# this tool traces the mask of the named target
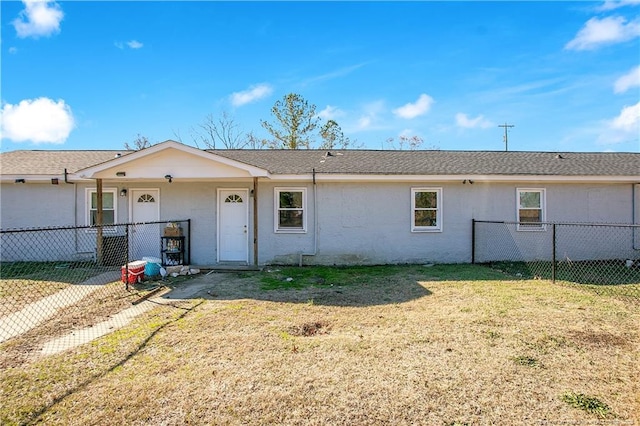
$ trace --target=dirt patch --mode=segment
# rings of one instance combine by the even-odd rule
[[[631,343],[628,337],[621,336],[612,334],[608,332],[586,331],[572,331],[568,333],[569,340],[570,339],[577,344],[582,346],[597,347],[628,347]]]
[[[289,330],[289,333],[294,336],[298,336],[307,337],[313,336],[321,334],[326,334],[330,331],[330,326],[328,322],[324,321],[314,321],[310,322],[306,322],[298,326],[291,327]]]

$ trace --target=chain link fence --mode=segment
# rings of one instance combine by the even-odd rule
[[[149,303],[149,298],[167,286],[162,273],[177,267],[181,273],[190,260],[190,220],[169,221],[95,226],[0,230],[0,354],[0,367],[20,363],[36,352],[53,354],[92,340],[123,326],[158,305]]]
[[[487,265],[519,278],[530,279],[546,279],[554,282],[571,283],[582,285],[598,293],[632,298],[640,300],[640,225],[568,223],[535,223],[474,220],[472,236],[472,263]]]

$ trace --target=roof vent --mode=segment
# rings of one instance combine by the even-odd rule
[[[116,153],[115,156],[115,158],[117,158],[121,157],[122,154],[120,153]]]
[[[558,154],[554,157],[557,159],[564,159],[564,157],[560,154]]]

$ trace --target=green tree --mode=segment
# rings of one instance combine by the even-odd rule
[[[344,135],[343,131],[336,121],[330,119],[321,127],[320,135],[323,141],[319,148],[322,149],[347,149],[351,143],[350,139]]]
[[[320,119],[316,114],[316,106],[307,102],[300,94],[291,93],[284,96],[282,100],[277,100],[271,110],[272,114],[276,121],[274,124],[261,120],[262,125],[273,137],[275,141],[271,144],[273,148],[295,149],[310,148],[312,141],[313,132],[316,128]]]

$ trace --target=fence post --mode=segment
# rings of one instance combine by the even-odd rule
[[[129,224],[125,224],[125,244],[126,248],[125,249],[126,253],[125,264],[125,289],[128,290],[129,288],[129,271],[128,267],[129,259]]]
[[[472,233],[471,237],[472,241],[471,256],[471,263],[475,265],[475,254],[476,226],[476,221],[474,217],[472,220]]]
[[[552,223],[552,268],[551,273],[552,283],[555,283],[556,279],[556,223]]]
[[[188,227],[187,235],[188,233],[187,240],[187,264],[191,265],[191,218],[187,219],[187,229]]]

